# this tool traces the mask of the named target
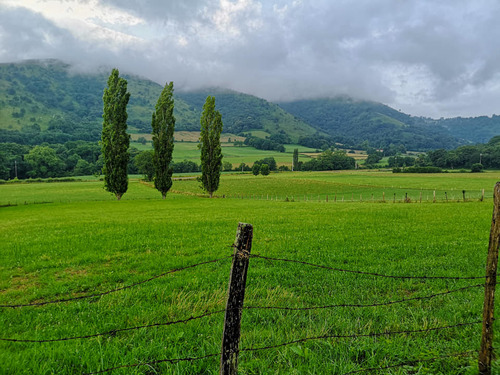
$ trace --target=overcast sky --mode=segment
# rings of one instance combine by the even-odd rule
[[[92,70],[98,67],[118,67],[121,73],[133,73],[163,84],[173,80],[176,90],[213,86],[225,87],[251,94],[273,101],[331,96],[345,94],[358,98],[379,101],[410,114],[434,117],[470,116],[500,114],[500,0],[179,0],[0,0],[0,62],[13,62],[26,59],[57,58],[77,65],[79,69]]]

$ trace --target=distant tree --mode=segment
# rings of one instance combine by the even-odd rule
[[[184,161],[171,164],[173,169],[174,173],[187,173],[198,172],[201,170],[200,166],[195,163],[195,162],[187,160],[184,160]]]
[[[237,168],[238,171],[251,171],[251,168],[247,165],[244,163],[240,163],[240,164]]]
[[[262,164],[260,167],[260,173],[264,176],[266,176],[270,174],[270,170],[268,165],[266,164]]]
[[[134,164],[137,169],[139,173],[143,174],[146,181],[152,181],[154,176],[154,171],[155,173],[153,158],[154,154],[154,150],[146,150],[148,151],[143,151],[137,155],[134,159]]]
[[[127,81],[119,76],[119,70],[113,69],[108,81],[108,87],[104,90],[103,101],[103,125],[101,138],[103,161],[104,161],[102,170],[104,175],[105,189],[114,194],[119,201],[128,188],[128,178],[127,169],[129,158],[129,151],[130,137],[127,133],[127,112],[126,108],[130,98],[130,93],[127,92]]]
[[[8,163],[8,159],[6,153],[0,151],[0,179],[4,179],[5,180],[9,179],[10,174],[10,170],[7,165]]]
[[[137,142],[141,143],[142,145],[146,145],[147,141],[146,138],[142,137],[139,137],[137,140]]]
[[[173,81],[168,84],[166,84],[159,98],[152,116],[152,127],[154,154],[153,160],[154,168],[154,184],[156,189],[162,193],[162,198],[165,199],[168,192],[172,185],[172,179],[173,169],[170,165],[172,158],[172,154],[174,146],[174,138],[175,118],[173,114],[174,109],[173,88]]]
[[[273,158],[275,157],[268,157],[254,162],[254,165],[257,164],[259,165],[266,164],[269,166],[270,171],[276,171],[277,169],[277,164],[275,159]]]
[[[256,176],[260,173],[261,168],[261,164],[255,163],[254,163],[252,167],[252,174]]]
[[[200,121],[201,127],[199,147],[201,151],[201,166],[202,172],[201,181],[203,190],[207,191],[212,199],[214,192],[218,189],[220,177],[222,160],[222,155],[220,143],[220,136],[223,126],[222,117],[219,111],[215,110],[215,97],[208,96],[204,105]]]
[[[23,158],[31,167],[31,171],[27,172],[29,177],[36,177],[40,178],[55,177],[61,174],[64,164],[57,154],[55,150],[48,146],[36,146]]]
[[[476,164],[472,164],[471,168],[471,172],[473,173],[477,173],[482,172],[484,168],[482,164],[478,163],[474,163]]]
[[[284,165],[280,165],[278,168],[278,170],[282,172],[286,171],[290,171],[290,168],[288,166]]]
[[[227,162],[223,162],[223,171],[231,171],[232,169],[232,165],[231,163],[226,161]]]
[[[337,150],[333,152],[330,150],[326,150],[315,159],[311,159],[302,165],[301,170],[308,171],[334,170],[353,169],[355,168],[355,159],[346,155],[345,151]]]
[[[368,165],[373,165],[377,163],[383,158],[383,154],[380,152],[375,151],[375,152],[370,153],[365,161],[365,164]]]
[[[93,168],[92,164],[83,159],[79,159],[76,164],[74,168],[74,175],[77,176],[83,176],[92,175],[93,173]]]
[[[292,171],[296,171],[298,166],[299,156],[298,152],[298,148],[295,148],[293,152],[292,170]]]

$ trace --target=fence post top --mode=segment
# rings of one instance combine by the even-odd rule
[[[248,228],[247,227],[251,229],[252,227],[253,229],[253,225],[248,223],[239,222],[238,227],[242,229],[244,228]]]

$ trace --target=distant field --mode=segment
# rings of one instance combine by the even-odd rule
[[[240,147],[236,146],[232,143],[222,143],[223,160],[232,163],[234,168],[241,163],[252,165],[257,160],[269,157],[274,157],[278,165],[286,165],[291,166],[293,157],[293,152],[294,148],[298,148],[300,153],[315,151],[313,149],[297,145],[287,145],[285,153],[269,150],[258,150],[252,147],[244,146]],[[173,157],[174,161],[178,162],[184,160],[190,160],[199,164],[200,160],[200,153],[197,143],[189,142],[175,142]],[[151,142],[145,145],[135,142],[130,144],[140,150],[147,150],[152,149]],[[306,161],[311,157],[304,154],[299,154],[299,160]]]
[[[180,131],[175,131],[174,137],[176,142],[197,142],[199,139],[200,132]],[[244,141],[245,138],[233,134],[227,133],[222,133],[221,136],[221,142],[225,142]],[[136,134],[131,134],[131,141],[137,141],[140,137],[145,138],[150,143],[152,139],[152,133],[138,133]]]
[[[0,205],[17,202],[18,206],[0,207],[0,304],[20,304],[87,295],[137,283],[171,270],[230,255],[238,221],[254,224],[253,254],[301,261],[344,269],[403,276],[483,276],[492,210],[491,191],[500,173],[412,175],[359,171],[339,172],[279,173],[265,177],[246,174],[223,175],[218,195],[246,194],[246,199],[202,198],[196,180],[174,181],[173,189],[183,194],[169,193],[164,201],[155,189],[134,179],[120,203],[102,189],[102,181],[0,185]],[[391,331],[412,331],[480,321],[483,293],[481,287],[446,293],[463,287],[481,284],[481,280],[395,279],[320,269],[300,264],[251,258],[244,306],[311,307],[315,306],[383,303],[447,293],[440,296],[375,307],[334,307],[305,310],[243,310],[241,349],[256,348],[291,343],[277,348],[239,353],[240,374],[343,374],[368,368],[390,366],[413,360],[427,360],[380,373],[402,374],[477,374],[477,355],[443,356],[478,349],[481,326],[474,324],[431,332],[348,338],[327,338],[290,343],[301,338],[334,335],[373,334]],[[145,284],[92,299],[36,307],[0,308],[0,338],[41,340],[90,335],[102,332],[185,319],[224,308],[231,260],[227,259],[159,277]],[[21,343],[0,341],[0,372],[7,374],[81,374],[119,366],[172,358],[200,357],[220,351],[223,314],[217,314],[183,324],[136,329],[93,338],[43,343]],[[486,190],[487,200],[462,202],[409,204],[366,201],[340,204],[324,202],[325,194],[382,191],[396,190],[453,192]],[[175,363],[161,363],[115,370],[112,374],[218,374],[219,358],[215,356],[206,359]],[[267,190],[281,197],[277,201],[249,199],[248,194],[263,195]],[[285,194],[308,194],[308,201],[285,202]],[[493,346],[500,345],[498,334]],[[497,363],[493,373],[500,371]]]
[[[490,172],[478,174],[466,173],[416,174],[395,174],[391,172],[361,171],[329,171],[327,172],[295,172],[273,173],[268,176],[239,175],[225,176],[216,195],[224,195],[253,196],[266,199],[277,196],[281,199],[292,198],[302,200],[326,200],[327,194],[329,200],[346,201],[372,200],[380,201],[385,197],[386,201],[400,201],[407,197],[414,201],[420,201],[421,195],[423,201],[432,201],[436,190],[436,200],[440,201],[451,200],[463,200],[462,190],[466,191],[466,199],[479,199],[484,188],[486,198],[491,197],[494,184],[500,179],[500,172]],[[198,184],[194,181],[187,180],[175,182],[173,189],[180,192],[193,192],[198,191]]]

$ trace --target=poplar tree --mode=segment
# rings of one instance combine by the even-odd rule
[[[299,157],[298,152],[298,148],[294,149],[293,153],[292,170],[293,171],[298,170],[298,161]]]
[[[102,171],[104,175],[105,189],[114,194],[119,201],[123,194],[127,191],[128,185],[128,175],[127,170],[129,158],[129,150],[130,137],[127,133],[127,113],[126,108],[131,94],[127,92],[127,81],[119,76],[119,70],[113,69],[107,83],[108,87],[104,89],[103,102],[103,124],[101,141],[102,147],[103,163],[103,167]]]
[[[211,199],[213,197],[213,193],[218,189],[221,171],[222,159],[222,155],[220,141],[220,137],[223,127],[222,118],[220,112],[215,110],[215,97],[208,96],[204,105],[200,121],[201,127],[199,148],[201,149],[201,163],[202,175],[201,177],[202,189],[209,193]]]
[[[175,118],[173,114],[174,109],[173,88],[173,81],[168,84],[166,84],[156,104],[155,111],[152,116],[152,135],[154,151],[153,161],[154,167],[154,184],[156,189],[161,192],[163,200],[170,189],[172,185],[172,178],[173,170],[170,164],[172,160],[172,154],[174,146],[174,138]]]

